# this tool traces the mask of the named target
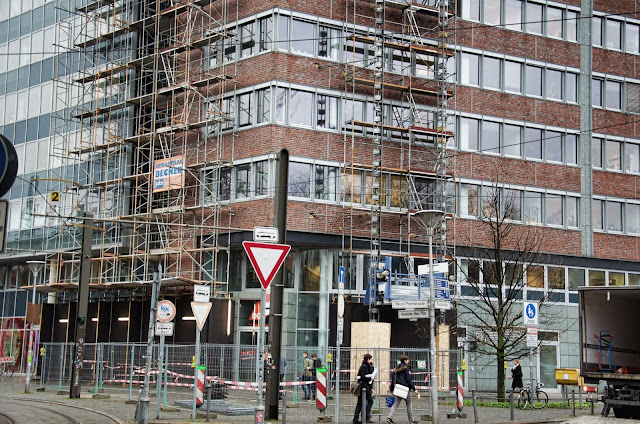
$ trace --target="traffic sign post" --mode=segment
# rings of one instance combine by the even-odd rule
[[[163,300],[157,303],[155,334],[160,336],[159,360],[158,369],[161,371],[157,374],[156,381],[156,399],[160,399],[163,380],[163,374],[165,373],[164,364],[164,356],[165,336],[173,336],[174,325],[173,320],[176,314],[176,308],[172,301],[167,300]],[[156,410],[156,419],[160,419],[161,402],[158,400]],[[166,396],[166,384],[164,388]]]
[[[196,420],[196,414],[198,390],[198,373],[200,362],[200,334],[207,319],[212,305],[211,302],[197,302],[195,301],[190,303],[196,322],[196,347],[195,358],[194,381],[193,403],[192,408],[192,420]],[[194,289],[194,299],[203,299],[205,295],[208,301],[210,296],[201,291],[197,293]]]
[[[531,387],[533,391],[534,386],[533,363],[534,349],[537,348],[537,329],[530,326],[538,326],[539,322],[539,303],[534,301],[525,301],[523,304],[523,317],[524,323],[527,327],[527,347],[529,347],[529,363]],[[532,347],[531,345],[533,341],[533,337],[535,337],[535,343]],[[535,331],[535,336],[533,335],[533,331]]]
[[[336,399],[335,406],[335,418],[337,423],[339,419],[340,391],[339,389],[340,385],[340,363],[341,345],[343,340],[344,324],[344,292],[345,270],[344,266],[339,266],[338,283],[338,306],[337,311],[338,315],[337,322],[337,343],[335,373],[336,382],[335,387],[336,387],[335,394]]]

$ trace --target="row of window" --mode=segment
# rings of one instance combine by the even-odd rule
[[[512,264],[506,263],[502,272],[506,286],[517,287],[526,287],[530,289],[560,290],[575,291],[584,286],[594,287],[609,286],[635,286],[640,285],[640,273],[628,272],[613,270],[589,269],[549,265],[519,264]],[[467,283],[477,286],[482,285],[490,286],[494,285],[496,271],[494,262],[471,259],[459,259],[458,281],[462,283],[460,295],[473,295],[474,291],[468,287],[464,288]],[[538,296],[543,292],[536,290]],[[534,300],[528,295],[529,300]],[[576,304],[578,299],[574,297]],[[532,293],[529,289],[527,294]]]
[[[494,154],[512,157],[523,157],[527,159],[542,160],[552,163],[562,163],[570,165],[577,165],[580,139],[578,133],[567,132],[556,129],[548,129],[460,116],[458,120],[458,146],[461,150],[478,151],[487,154]],[[640,173],[640,143],[596,136],[592,136],[592,167],[599,169],[604,169],[608,171],[623,171],[631,173]]]
[[[10,19],[1,21],[0,24],[0,44],[10,41],[52,25],[56,24],[56,12],[55,1],[51,1],[43,6],[29,10]],[[63,9],[59,9],[62,17],[70,16]]]
[[[490,25],[499,25],[511,30],[546,36],[574,42],[578,42],[578,23],[580,22],[579,9],[571,9],[556,3],[552,5],[541,2],[526,0],[462,0],[460,13],[463,19],[481,22]],[[620,19],[624,14],[615,16],[595,16],[591,17],[592,31],[592,45],[609,49],[625,51],[629,53],[640,53],[640,24]]]
[[[574,103],[578,103],[578,72],[573,72],[531,63],[499,58],[494,56],[463,52],[459,54],[460,68],[458,72],[460,84],[479,86],[514,93],[521,93],[529,96],[542,97],[551,100],[564,101]],[[631,112],[640,112],[636,110],[629,110],[635,108],[635,104],[625,105],[623,101],[625,84],[621,81],[603,77],[593,77],[592,82],[592,106],[619,111],[625,107]],[[627,90],[637,90],[637,84],[626,83]]]

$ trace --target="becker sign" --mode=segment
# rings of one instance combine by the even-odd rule
[[[158,192],[181,188],[184,184],[184,157],[180,155],[165,159],[156,160],[154,164],[153,177],[153,192]]]

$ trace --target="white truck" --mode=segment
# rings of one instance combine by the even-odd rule
[[[640,319],[640,287],[587,287],[579,289],[580,351],[580,374],[586,384],[598,384],[605,389],[597,400],[603,401],[602,415],[607,416],[612,407],[616,417],[640,419]]]

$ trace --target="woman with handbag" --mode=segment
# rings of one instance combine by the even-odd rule
[[[419,422],[414,420],[411,399],[411,391],[417,395],[418,395],[418,391],[413,383],[411,373],[411,369],[409,366],[409,357],[405,355],[401,355],[398,367],[394,369],[394,379],[392,379],[391,391],[395,397],[395,401],[391,408],[386,423],[394,424],[393,417],[402,399],[406,401],[408,419],[411,424]]]

